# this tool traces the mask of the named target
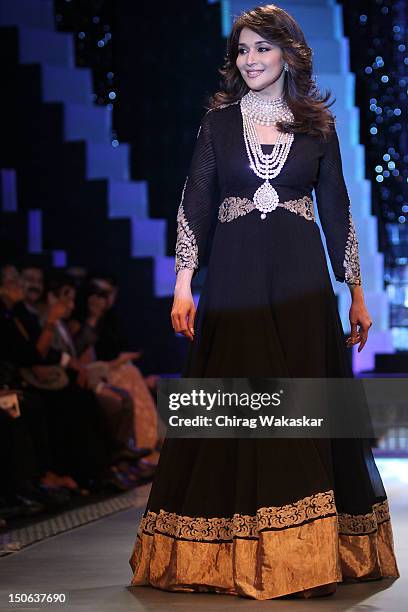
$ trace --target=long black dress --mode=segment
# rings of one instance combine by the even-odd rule
[[[149,585],[171,591],[208,591],[245,596],[261,600],[273,598],[332,582],[399,576],[393,548],[393,536],[386,493],[367,440],[353,439],[166,439],[130,561],[134,585]],[[184,267],[199,269],[212,223],[216,220],[205,283],[196,313],[195,330],[183,377],[352,377],[319,227],[315,221],[312,197],[313,187],[333,269],[337,280],[361,284],[357,241],[344,180],[337,133],[334,129],[328,141],[311,135],[297,133],[284,166],[272,183],[282,205],[262,219],[251,198],[262,182],[249,167],[243,136],[242,118],[239,104],[235,103],[207,112],[202,121],[178,213],[178,235],[176,249],[176,271]],[[263,145],[264,152],[270,152],[273,145]]]

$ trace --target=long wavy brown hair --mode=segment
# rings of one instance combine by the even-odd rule
[[[209,98],[207,108],[216,109],[222,105],[239,101],[249,90],[249,89],[236,65],[240,33],[244,26],[254,31],[267,40],[281,48],[283,61],[288,65],[283,88],[283,95],[294,116],[294,122],[277,122],[276,127],[281,132],[298,132],[322,136],[325,141],[335,125],[335,117],[329,109],[337,99],[326,105],[331,95],[331,90],[326,90],[323,97],[313,78],[312,50],[307,44],[301,28],[291,15],[276,5],[271,4],[257,7],[238,16],[234,23],[227,41],[227,48],[223,66],[218,70],[222,77],[220,84],[222,89]]]

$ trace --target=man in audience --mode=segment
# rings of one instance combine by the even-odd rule
[[[0,389],[14,389],[19,394],[20,416],[13,418],[7,413],[0,410],[1,421],[0,428],[0,446],[2,457],[0,464],[0,477],[1,487],[0,514],[7,518],[39,512],[45,507],[50,508],[66,503],[70,497],[62,491],[49,491],[41,488],[46,484],[47,474],[57,476],[52,472],[53,460],[50,447],[46,416],[41,401],[21,386],[23,382],[20,375],[19,367],[41,367],[41,358],[18,317],[18,306],[23,298],[22,284],[17,269],[12,264],[5,264],[0,269]]]

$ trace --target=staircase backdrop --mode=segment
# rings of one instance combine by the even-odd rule
[[[53,0],[2,0],[0,14],[3,81],[6,85],[3,101],[6,105],[2,115],[3,141],[7,143],[1,163],[1,251],[12,258],[26,252],[38,255],[45,264],[51,263],[56,266],[81,265],[115,272],[123,291],[118,305],[127,323],[133,348],[145,347],[145,369],[161,372],[178,372],[185,354],[186,341],[173,335],[169,319],[174,285],[173,258],[166,255],[166,220],[149,217],[148,186],[145,181],[131,181],[129,174],[129,145],[112,146],[111,137],[111,110],[92,103],[92,77],[90,69],[75,67],[73,35],[54,31]],[[290,0],[277,3],[298,20],[314,53],[314,67],[318,85],[332,90],[337,99],[332,109],[336,115],[345,177],[352,205],[352,212],[358,234],[365,296],[373,321],[369,342],[361,354],[354,349],[353,361],[355,372],[373,369],[375,352],[393,352],[391,332],[388,327],[388,299],[383,287],[383,255],[378,251],[376,218],[371,213],[370,182],[365,179],[364,147],[359,143],[359,110],[354,104],[355,75],[350,72],[348,40],[343,35],[341,6],[330,0]],[[225,38],[230,30],[233,17],[255,4],[239,0],[222,0],[222,28]],[[349,331],[348,312],[350,300],[348,287],[332,277],[344,328]]]
[[[2,118],[3,150],[0,168],[1,190],[1,256],[11,261],[24,253],[37,254],[41,264],[59,266],[79,266],[116,273],[122,291],[119,295],[119,309],[127,323],[131,347],[146,349],[142,363],[147,371],[170,373],[179,371],[183,360],[187,341],[174,335],[171,325],[170,316],[174,284],[173,257],[166,257],[166,220],[149,218],[148,187],[145,181],[131,181],[129,175],[129,148],[128,144],[112,145],[111,130],[111,111],[107,106],[99,107],[92,102],[92,76],[90,68],[76,68],[73,35],[55,31],[53,0],[2,0],[0,7],[0,40],[3,62],[3,107]]]

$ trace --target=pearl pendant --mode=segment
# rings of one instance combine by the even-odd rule
[[[265,215],[265,217],[260,216],[263,220],[267,215],[265,213],[274,211],[279,204],[279,195],[267,179],[256,191],[253,200],[256,208],[263,214]]]
[[[261,214],[261,218],[262,220],[266,219],[266,214],[264,213]]]

